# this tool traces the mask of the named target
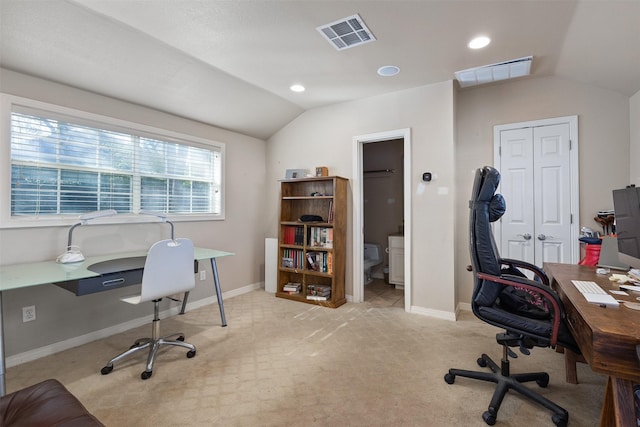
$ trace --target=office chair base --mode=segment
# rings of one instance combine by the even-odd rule
[[[497,386],[487,411],[483,413],[482,417],[486,424],[491,425],[495,424],[499,408],[507,392],[511,389],[516,391],[553,412],[552,419],[553,423],[559,427],[566,427],[568,420],[568,413],[566,410],[528,388],[522,383],[526,382],[535,381],[541,387],[547,387],[549,380],[549,375],[544,372],[515,374],[509,374],[509,359],[502,359],[502,367],[499,367],[487,354],[483,354],[477,361],[478,365],[482,367],[489,367],[492,372],[481,372],[457,369],[450,369],[448,373],[443,377],[448,384],[453,384],[457,375],[463,377],[496,383]]]
[[[113,371],[114,364],[129,356],[142,350],[149,349],[146,368],[141,374],[141,379],[145,380],[151,377],[153,372],[153,367],[158,351],[161,346],[177,346],[189,349],[187,353],[187,358],[193,358],[196,354],[196,349],[194,345],[184,342],[184,334],[180,333],[176,333],[164,337],[155,339],[151,338],[145,338],[136,340],[132,346],[127,350],[111,359],[100,371],[102,375],[106,375]],[[173,337],[177,337],[174,339],[169,339]]]

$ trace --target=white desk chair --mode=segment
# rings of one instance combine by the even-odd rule
[[[184,333],[176,333],[163,337],[159,337],[160,330],[159,303],[164,297],[189,291],[195,287],[194,266],[194,248],[191,239],[179,238],[174,240],[168,239],[157,242],[150,249],[147,255],[144,268],[140,295],[121,298],[122,301],[133,304],[150,301],[154,302],[154,316],[152,326],[152,337],[137,340],[129,349],[111,359],[101,371],[103,375],[109,374],[113,369],[115,363],[130,355],[149,348],[149,352],[145,371],[140,374],[143,380],[151,377],[157,352],[160,346],[168,345],[188,348],[187,357],[191,358],[195,356],[196,350],[195,346],[184,342]]]

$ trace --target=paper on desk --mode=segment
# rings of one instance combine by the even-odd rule
[[[623,291],[615,290],[611,290],[609,291],[613,294],[619,295],[623,295],[628,296],[629,294]]]
[[[619,306],[619,302],[610,295],[606,294],[582,294],[589,303],[613,307]]]
[[[629,277],[627,275],[621,274],[611,274],[611,276],[609,278],[610,281],[614,281],[620,283],[625,283],[629,281]]]

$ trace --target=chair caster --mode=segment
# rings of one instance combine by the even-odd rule
[[[145,371],[141,373],[141,379],[144,380],[145,380],[151,377],[152,375],[152,371]]]
[[[113,365],[108,365],[104,367],[100,371],[102,375],[106,375],[113,371]]]
[[[549,380],[549,375],[546,375],[544,378],[536,380],[536,382],[540,387],[545,388],[548,386]]]
[[[496,415],[491,412],[492,411],[485,411],[482,416],[482,417],[486,424],[490,425],[494,425],[496,422]]]
[[[566,427],[568,422],[568,416],[566,415],[562,415],[556,414],[552,416],[552,420],[556,427]]]
[[[179,341],[183,341],[185,340],[185,336],[183,335],[181,335],[177,337],[176,340]]]
[[[449,373],[446,373],[444,377],[445,382],[449,384],[453,384],[455,380],[455,375],[453,375]]]
[[[485,359],[482,357],[481,357],[477,359],[477,364],[481,367],[487,367],[487,363]]]
[[[187,358],[193,358],[196,354],[196,350],[192,350],[187,353]]]

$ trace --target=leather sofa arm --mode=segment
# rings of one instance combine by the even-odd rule
[[[6,427],[19,426],[46,426],[69,427],[105,427],[102,423],[85,408],[79,400],[58,381],[53,378],[0,397],[0,426]]]

